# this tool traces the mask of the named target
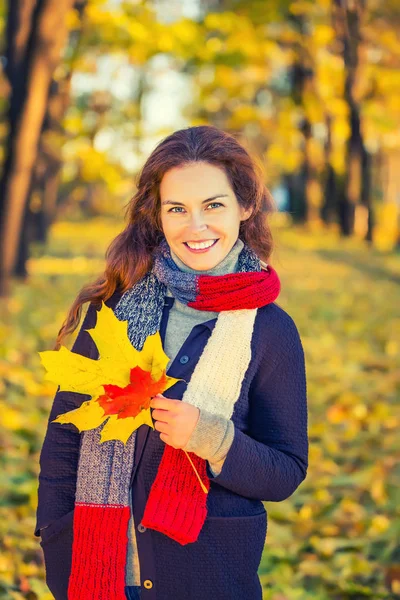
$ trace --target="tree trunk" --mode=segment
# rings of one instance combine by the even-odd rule
[[[66,19],[68,11],[72,8],[73,0],[38,0],[33,11],[29,6],[27,0],[10,1],[10,22],[8,26],[8,37],[10,62],[7,68],[7,74],[11,72],[10,83],[12,87],[11,91],[9,115],[10,123],[10,132],[7,147],[7,157],[0,186],[1,207],[0,240],[1,247],[0,258],[0,295],[6,295],[9,290],[10,278],[15,268],[20,237],[32,179],[32,174],[37,154],[38,144],[46,110],[50,83],[56,67],[59,63],[61,53],[67,36]],[[30,26],[27,20],[30,16]]]
[[[83,29],[84,12],[87,4],[87,0],[75,0],[74,7],[79,17],[80,27],[70,32],[69,47],[69,53],[72,52],[67,71],[62,79],[53,80],[50,85],[47,111],[44,119],[39,147],[39,154],[34,173],[35,181],[35,188],[41,195],[40,207],[33,213],[34,229],[34,240],[46,243],[49,229],[56,217],[57,211],[57,203],[62,167],[62,147],[65,137],[65,131],[62,123],[70,102],[70,93],[71,81],[76,63],[80,55]]]
[[[311,92],[315,94],[315,76],[313,60],[307,48],[307,36],[306,17],[300,14],[289,15],[300,36],[302,42],[296,42],[294,48],[296,58],[292,68],[292,97],[295,104],[301,107],[303,114],[300,130],[303,136],[303,159],[299,172],[298,180],[301,187],[298,191],[298,201],[304,205],[299,204],[293,218],[298,222],[304,222],[315,223],[320,221],[320,186],[317,173],[311,155],[311,147],[313,140],[312,124],[307,116],[305,108],[305,94]]]
[[[327,135],[325,145],[325,167],[324,190],[324,202],[321,211],[321,216],[325,224],[328,225],[334,222],[337,212],[336,204],[337,196],[337,185],[335,169],[332,164],[332,153],[333,149],[332,144],[332,117],[328,112],[326,115],[326,121]]]
[[[34,239],[43,243],[47,241],[48,231],[56,216],[57,200],[62,164],[61,151],[64,138],[64,132],[62,121],[69,104],[70,92],[70,76],[62,81],[52,81],[49,96],[47,113],[44,122],[39,146],[38,159],[34,168],[35,189],[41,197],[40,205],[33,215],[35,226]],[[54,141],[57,135],[58,141]]]
[[[333,0],[333,21],[341,46],[345,70],[344,98],[348,105],[349,111],[350,136],[347,143],[346,154],[346,162],[347,168],[344,191],[339,202],[339,221],[342,234],[348,236],[358,233],[368,241],[372,241],[373,219],[370,188],[371,184],[371,161],[363,141],[361,118],[361,103],[362,99],[358,97],[356,86],[360,68],[362,44],[362,24],[366,11],[366,0],[354,0],[350,5],[339,0]]]

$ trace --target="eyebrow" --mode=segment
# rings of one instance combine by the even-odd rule
[[[206,199],[202,201],[202,204],[206,203],[218,198],[224,197],[228,197],[228,195],[226,194],[219,194],[212,197]],[[166,200],[162,202],[162,205],[172,204],[174,205],[185,206],[184,203],[179,202],[171,200]]]

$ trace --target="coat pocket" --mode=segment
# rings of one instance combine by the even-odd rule
[[[210,578],[209,597],[214,597],[220,600],[229,600],[233,598],[244,598],[248,600],[262,600],[262,588],[258,573],[267,533],[267,514],[265,509],[257,514],[238,516],[213,516],[207,517],[200,534],[196,551],[198,555],[198,564],[208,565],[201,577]],[[200,600],[195,594],[193,598]]]
[[[262,588],[258,574],[258,570],[265,542],[267,526],[267,515],[265,510],[257,514],[238,516],[207,516],[196,542],[184,546],[157,531],[151,533],[154,540],[154,557],[157,568],[157,579],[160,583],[156,600],[186,599],[195,600],[231,600],[235,599],[252,600],[262,600]]]
[[[203,528],[203,549],[210,548],[210,568],[213,563],[215,577],[213,584],[214,589],[219,589],[215,597],[227,600],[234,597],[250,600],[262,600],[262,588],[258,573],[267,534],[267,514],[265,509],[258,514],[242,516],[231,516],[227,517],[219,516],[206,518]]]
[[[73,523],[74,509],[68,513],[50,524],[50,525],[40,531],[41,536],[41,540],[40,544],[42,548],[44,556],[46,575],[46,582],[48,587],[56,600],[67,600],[68,582],[71,569],[72,557]]]
[[[204,536],[209,538],[210,543],[220,540],[222,544],[221,549],[224,555],[224,559],[230,566],[233,578],[237,575],[242,578],[248,577],[254,582],[254,577],[258,570],[265,544],[267,532],[267,513],[265,509],[258,514],[241,516],[211,516],[207,518],[204,524],[202,532]]]

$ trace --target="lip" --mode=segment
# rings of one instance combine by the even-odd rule
[[[189,247],[186,242],[183,243],[188,251],[192,253],[198,254],[201,253],[205,253],[212,249],[212,248],[216,246],[216,244],[219,240],[219,238],[218,238],[214,240],[215,243],[211,246],[207,248],[199,249],[196,250]],[[210,240],[204,240],[204,242],[208,241],[212,241]],[[201,243],[200,240],[199,242],[195,242],[197,243]]]

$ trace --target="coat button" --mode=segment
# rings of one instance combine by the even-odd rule
[[[146,589],[151,589],[153,586],[153,582],[150,580],[148,579],[144,581],[144,584],[143,584]]]
[[[180,363],[182,364],[186,364],[189,360],[189,357],[187,355],[183,355],[180,359]]]
[[[145,532],[147,528],[143,525],[142,524],[141,522],[138,526],[138,530],[141,532]]]

